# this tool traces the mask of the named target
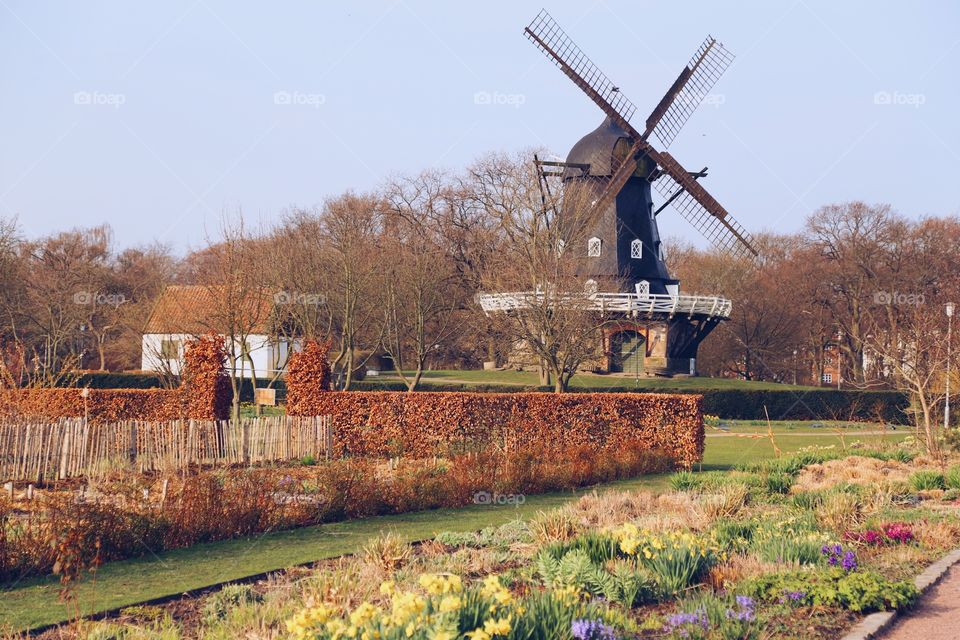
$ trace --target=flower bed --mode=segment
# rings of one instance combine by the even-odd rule
[[[196,636],[231,637],[274,635],[301,639],[368,638],[425,640],[543,638],[566,640],[652,638],[740,639],[837,637],[866,612],[907,607],[918,596],[910,578],[960,541],[960,522],[954,501],[914,491],[908,483],[865,486],[847,485],[801,493],[789,487],[805,465],[825,462],[821,456],[809,455],[729,472],[694,474],[695,483],[681,476],[675,484],[683,488],[662,494],[615,492],[587,495],[567,507],[475,533],[440,533],[434,540],[412,548],[388,534],[371,541],[359,554],[257,585],[232,587],[208,597],[193,620]],[[103,635],[145,630],[173,635],[182,631],[178,621],[156,610],[133,612],[126,621],[101,623],[95,630]],[[859,535],[867,531],[884,532],[887,541],[878,545]]]
[[[346,519],[471,504],[495,495],[543,493],[674,469],[671,457],[648,449],[645,443],[627,440],[616,451],[599,453],[587,447],[570,449],[565,456],[548,458],[532,450],[507,456],[492,452],[426,461],[403,461],[397,466],[369,459],[346,459],[313,466],[204,472],[183,478],[120,477],[91,487],[81,500],[76,492],[41,492],[38,499],[13,503],[0,496],[0,583],[16,581],[28,575],[47,574],[62,566],[87,568],[103,562],[200,543]]]

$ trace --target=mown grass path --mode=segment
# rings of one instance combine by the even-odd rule
[[[481,505],[379,517],[264,534],[253,538],[211,543],[155,554],[147,552],[141,558],[109,563],[98,569],[95,579],[87,580],[74,589],[83,616],[175,595],[296,565],[308,563],[354,552],[370,538],[388,529],[410,541],[430,538],[440,531],[470,531],[533,515],[538,511],[560,506],[589,490],[663,490],[669,486],[669,475],[652,475],[636,479],[605,484],[580,491],[528,496],[521,505]],[[32,579],[0,591],[0,631],[25,630],[62,622],[73,617],[76,607],[59,601],[59,583],[54,579]],[[728,469],[739,463],[772,458],[775,452],[769,440],[724,437],[707,439],[703,470]],[[785,455],[811,445],[840,447],[841,439],[833,434],[802,435],[780,432],[775,435],[777,445]],[[897,441],[908,435],[902,432],[875,436],[844,436],[847,447],[853,442]]]

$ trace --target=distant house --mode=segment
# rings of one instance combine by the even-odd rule
[[[181,372],[185,345],[195,337],[213,332],[227,338],[230,314],[221,289],[198,285],[170,285],[164,290],[153,309],[145,326],[142,342],[142,369],[175,375]],[[235,344],[233,352],[239,355],[248,352],[253,363],[253,373],[248,358],[239,357],[234,363],[227,362],[227,369],[234,367],[234,375],[249,378],[254,372],[259,380],[270,377],[284,370],[295,340],[273,336],[271,329],[275,316],[274,295],[265,294],[238,306],[232,315],[241,319],[237,324],[243,326],[246,334],[246,346]]]

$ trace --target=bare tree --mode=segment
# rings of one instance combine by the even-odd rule
[[[861,385],[866,382],[864,367],[864,346],[867,336],[864,325],[864,317],[867,307],[878,293],[883,293],[883,279],[881,271],[884,265],[884,257],[903,231],[901,222],[888,205],[871,206],[861,202],[852,202],[844,204],[822,207],[810,217],[807,223],[808,241],[819,250],[824,258],[824,270],[820,277],[830,284],[832,290],[828,302],[834,322],[841,332],[840,346],[850,374],[850,382]]]
[[[580,277],[586,258],[587,239],[597,214],[591,206],[595,196],[590,188],[561,187],[548,194],[542,193],[534,164],[526,159],[492,155],[471,168],[475,196],[495,221],[501,238],[496,255],[491,259],[484,272],[483,287],[486,292],[516,292],[522,303],[516,310],[491,316],[515,347],[527,351],[539,361],[544,383],[552,380],[555,392],[566,391],[571,378],[583,364],[599,356],[601,349],[599,329],[602,323]]]
[[[239,418],[242,384],[248,373],[253,387],[257,386],[257,373],[251,353],[250,336],[268,332],[266,327],[272,320],[272,293],[258,266],[256,242],[248,233],[241,213],[234,221],[224,216],[218,241],[210,245],[205,266],[199,274],[210,298],[214,301],[212,314],[200,320],[210,332],[224,335],[228,359],[227,366],[233,393],[232,417]]]
[[[380,316],[375,300],[374,289],[384,258],[379,245],[382,228],[382,202],[376,195],[357,195],[349,192],[325,203],[321,217],[321,231],[328,254],[331,283],[328,304],[332,305],[338,328],[338,351],[332,363],[334,368],[343,372],[343,388],[349,389],[359,367],[364,363],[357,360],[357,352],[361,344],[374,345],[380,343],[380,335],[369,336],[372,327],[381,323],[373,321]]]
[[[382,346],[391,359],[396,373],[412,392],[419,385],[428,357],[440,349],[458,330],[464,306],[464,284],[456,271],[454,259],[446,250],[442,221],[450,219],[448,211],[457,205],[449,199],[449,189],[441,174],[425,173],[415,178],[395,180],[386,190],[385,232],[381,244],[384,255],[389,256],[384,262],[378,287],[382,302],[384,324]],[[413,375],[407,376],[405,368],[413,368]]]

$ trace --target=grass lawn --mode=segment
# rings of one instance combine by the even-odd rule
[[[385,530],[391,530],[409,540],[428,539],[440,531],[469,531],[532,515],[541,510],[556,507],[577,497],[578,493],[556,493],[528,497],[522,505],[484,505],[365,519],[266,534],[255,538],[206,544],[131,560],[109,563],[98,571],[95,580],[87,580],[76,589],[78,601],[84,614],[113,609],[270,571],[354,552],[370,538]],[[72,617],[74,607],[60,602],[58,596],[59,584],[53,579],[35,579],[0,592],[0,629],[23,630],[64,621]],[[727,469],[739,463],[775,457],[771,440],[721,436],[708,438],[702,470]],[[781,431],[775,435],[775,442],[786,455],[808,446],[840,446],[841,439],[834,434],[792,435]],[[602,485],[599,489],[637,489],[660,490],[669,487],[669,475],[662,474]],[[877,436],[847,436],[847,446],[856,441],[871,443],[899,441],[908,434],[898,432]]]
[[[776,390],[811,390],[820,388],[806,386],[721,378],[696,377],[690,378],[639,378],[617,375],[602,375],[586,373],[579,373],[572,378],[571,383],[574,387],[603,388],[615,388],[627,390],[638,389],[731,389]],[[534,372],[506,370],[502,371],[468,370],[439,370],[424,372],[423,379],[425,389],[432,383],[454,382],[476,384],[511,384],[529,386],[537,386],[539,382],[538,374]],[[367,382],[374,383],[378,380],[394,382],[399,379],[385,372],[380,377],[367,377]]]

